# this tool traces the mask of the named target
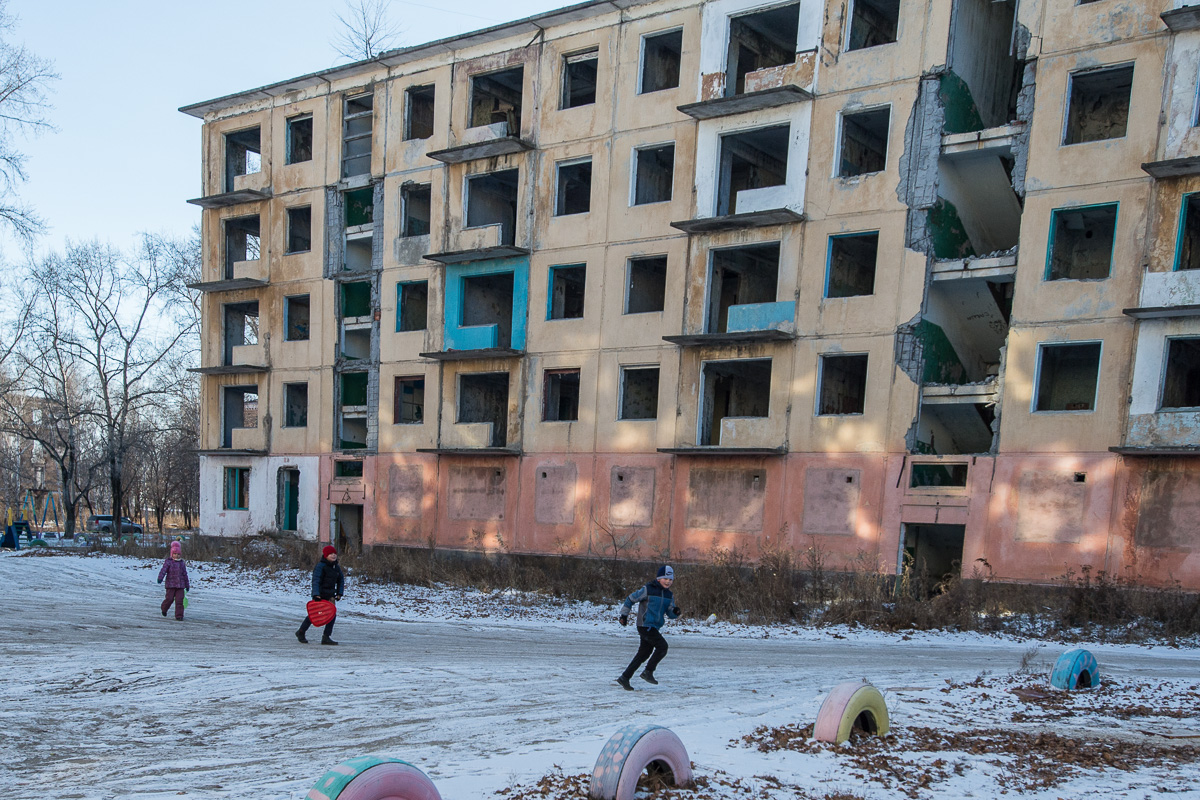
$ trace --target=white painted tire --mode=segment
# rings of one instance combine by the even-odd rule
[[[334,767],[315,783],[306,796],[306,800],[441,800],[440,795],[433,783],[421,770],[399,759],[381,758],[368,756],[349,760]]]
[[[670,771],[674,787],[689,786],[693,781],[689,756],[682,742],[671,730],[654,725],[629,725],[616,732],[606,743],[597,760],[593,772],[589,792],[591,800],[633,800],[638,780],[647,767],[653,764]]]
[[[880,692],[871,684],[855,681],[841,683],[833,689],[823,702],[814,725],[814,739],[839,744],[847,741],[855,728],[879,736],[886,735],[889,729],[889,718],[886,704]]]

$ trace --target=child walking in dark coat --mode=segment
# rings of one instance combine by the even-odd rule
[[[180,621],[184,620],[184,605],[186,593],[190,588],[190,584],[186,566],[181,554],[181,542],[173,541],[170,545],[169,555],[160,570],[157,582],[162,585],[165,579],[166,596],[161,606],[162,616],[166,617],[173,602],[175,606],[175,619]]]
[[[312,579],[312,600],[341,601],[344,589],[344,575],[337,561],[337,551],[333,546],[328,545],[323,548],[322,559],[314,568]],[[336,617],[324,626],[321,645],[336,645],[339,644],[330,637]],[[305,633],[313,624],[307,614],[296,634],[299,643],[307,644]]]
[[[635,656],[626,669],[615,681],[626,690],[633,690],[629,682],[637,668],[650,659],[640,677],[651,684],[659,684],[653,672],[668,651],[668,645],[659,630],[664,625],[667,618],[676,619],[681,613],[679,608],[674,602],[671,588],[675,576],[671,566],[663,565],[658,569],[656,579],[629,595],[620,609],[619,621],[622,626],[626,625],[634,603],[638,604],[636,624],[640,639],[640,646]]]

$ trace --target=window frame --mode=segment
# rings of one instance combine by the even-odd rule
[[[308,427],[308,391],[309,381],[288,381],[283,383],[283,407],[281,417],[281,428],[292,429],[304,429]],[[294,425],[288,424],[288,388],[294,386],[305,386],[305,407],[304,424],[300,425]]]
[[[854,180],[882,174],[887,172],[890,162],[891,129],[894,119],[892,102],[888,102],[863,107],[852,110],[847,113],[847,108],[842,108],[838,113],[838,120],[832,177],[836,180]],[[880,170],[871,172],[864,172],[854,175],[845,176],[840,173],[845,134],[844,129],[845,117],[877,111],[886,108],[888,113],[887,137],[884,143],[884,164]]]
[[[1037,346],[1035,369],[1033,377],[1030,407],[1030,415],[1080,414],[1095,413],[1098,409],[1098,403],[1101,373],[1103,365],[1104,339],[1085,339],[1083,340],[1053,341],[1038,341]],[[1039,400],[1044,351],[1049,348],[1074,346],[1096,344],[1100,345],[1100,353],[1097,361],[1096,376],[1096,384],[1090,409],[1082,409],[1041,410],[1037,408]]]
[[[818,366],[814,410],[814,417],[829,419],[851,417],[865,417],[868,403],[869,370],[871,366],[870,351],[856,351],[850,352],[830,351],[828,352],[818,353]],[[821,413],[821,405],[825,375],[825,361],[827,357],[836,358],[862,356],[867,359],[867,365],[864,373],[863,394],[863,410],[859,412],[832,414]]]
[[[632,364],[618,364],[619,373],[616,416],[617,421],[626,421],[639,422],[656,421],[660,418],[656,407],[654,416],[648,417],[627,417],[623,416],[626,383],[625,377],[628,370],[655,370],[658,374],[657,396],[656,401],[661,402],[661,379],[662,367],[661,363],[636,363]]]
[[[875,229],[833,234],[828,234],[827,243],[825,278],[821,300],[847,300],[862,297],[875,297],[875,284],[878,278],[879,258],[879,240],[882,229]],[[872,275],[872,291],[866,294],[846,295],[835,297],[830,297],[829,292],[830,282],[832,275],[832,258],[835,239],[862,238],[874,234],[876,241],[876,252]]]
[[[290,295],[284,296],[284,318],[283,322],[284,342],[310,341],[311,337],[311,296],[308,292],[304,294]],[[308,298],[310,318],[309,327],[309,335],[303,338],[290,338],[288,334],[290,330],[290,314],[289,316],[290,305],[289,301],[294,298]]]
[[[1172,272],[1189,271],[1180,269],[1180,261],[1185,231],[1185,223],[1187,215],[1188,199],[1194,195],[1200,196],[1200,190],[1189,192],[1185,192],[1180,195],[1180,210],[1177,221],[1176,239],[1172,267]]]
[[[1169,364],[1170,350],[1172,342],[1180,340],[1187,341],[1193,341],[1200,345],[1200,335],[1179,334],[1164,336],[1163,352],[1155,413],[1195,413],[1200,412],[1200,405],[1194,406],[1164,406]]]
[[[223,501],[222,506],[223,510],[240,511],[249,511],[249,483],[251,467],[245,466],[224,466],[224,472]],[[246,504],[240,506],[235,504],[240,498]]]
[[[599,88],[600,77],[601,73],[599,69],[599,46],[594,46],[562,54],[560,60],[559,110],[563,111],[596,105],[600,95]],[[591,102],[574,105],[568,105],[570,83],[568,67],[574,63],[579,63],[588,60],[593,60],[596,64],[596,79]]]
[[[400,333],[407,333],[427,331],[429,326],[429,309],[428,305],[429,289],[429,279],[399,280],[396,285],[397,289],[396,321],[395,332]],[[424,284],[426,293],[426,316],[425,325],[420,328],[401,328],[401,321],[403,317],[403,287],[418,284]]]
[[[643,92],[646,45],[646,39],[654,38],[679,31],[682,36],[685,29],[685,25],[680,25],[641,34],[639,41],[639,59],[636,77],[636,95],[641,96],[679,89],[683,79],[682,60],[682,53],[683,49],[681,40],[680,63],[680,77],[675,86]]]
[[[285,166],[313,162],[313,157],[315,133],[315,122],[313,113],[309,112],[287,117],[285,121]],[[292,125],[304,121],[310,122],[309,143],[309,155],[307,159],[297,160],[293,159]]]
[[[623,290],[622,316],[655,313],[661,314],[665,312],[666,300],[666,292],[664,288],[662,308],[652,311],[641,311],[633,312],[629,311],[629,300],[632,287],[632,269],[634,260],[645,260],[661,258],[665,260],[664,269],[664,285],[665,285],[670,263],[670,257],[668,253],[653,253],[633,256],[627,256],[625,260],[626,265]]]
[[[418,375],[395,375],[393,382],[393,425],[425,425],[424,407],[425,391],[427,380],[424,374]],[[420,380],[422,394],[421,419],[416,421],[405,421],[401,419],[401,396],[400,387],[402,382],[412,382]]]
[[[312,233],[313,229],[312,222],[312,207],[310,203],[309,205],[301,205],[286,207],[285,212],[287,226],[285,241],[284,255],[302,254],[312,252]],[[292,250],[292,213],[307,209],[309,218],[308,248],[300,250]]]
[[[669,203],[674,200],[674,188],[676,155],[678,150],[677,140],[668,140],[659,142],[638,144],[632,147],[633,158],[629,159],[630,163],[630,171],[628,208],[636,208],[649,205]],[[644,203],[637,203],[638,177],[640,159],[643,151],[661,149],[668,147],[672,147],[672,161],[670,191],[671,196],[664,200],[651,201]]]
[[[1117,235],[1120,218],[1120,200],[1111,202],[1095,203],[1084,205],[1051,208],[1045,265],[1042,277],[1042,283],[1057,283],[1063,281],[1080,281],[1097,282],[1107,280],[1112,277],[1118,239]],[[1112,207],[1116,209],[1113,225],[1113,244],[1109,259],[1108,274],[1102,278],[1050,278],[1055,241],[1055,231],[1057,227],[1057,215],[1060,211],[1071,212],[1106,207]]]
[[[582,367],[572,367],[550,368],[543,368],[543,379],[541,389],[541,423],[572,423],[580,421],[580,416],[582,396]],[[548,402],[551,377],[556,376],[566,375],[571,373],[578,378],[575,414],[575,419],[548,418]]]
[[[548,269],[546,322],[583,320],[586,313],[586,302],[587,262],[577,262],[575,263],[559,264],[551,265]],[[584,277],[584,287],[583,310],[579,316],[563,316],[559,317],[553,316],[555,283],[558,272],[570,269],[582,269]]]
[[[1136,59],[1114,63],[1086,67],[1069,71],[1067,75],[1067,86],[1064,95],[1064,103],[1058,147],[1064,147],[1127,139],[1129,135],[1128,126],[1131,115],[1134,96],[1133,76],[1136,72]],[[1074,95],[1076,76],[1120,70],[1125,68],[1131,69],[1129,101],[1130,105],[1130,115],[1126,120],[1126,133],[1122,136],[1103,139],[1077,142],[1067,142],[1071,118],[1071,111]]]
[[[554,194],[553,201],[553,212],[552,217],[557,218],[572,216],[577,216],[592,212],[592,196],[593,182],[589,177],[588,194],[588,209],[584,211],[567,213],[568,212],[559,213],[562,185],[561,170],[565,167],[571,167],[586,164],[594,166],[593,156],[589,155],[574,158],[570,158],[555,162]]]

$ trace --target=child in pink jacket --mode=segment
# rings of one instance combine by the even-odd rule
[[[166,617],[171,605],[175,603],[175,619],[182,621],[184,617],[184,601],[186,591],[190,589],[190,585],[186,565],[182,558],[181,551],[181,542],[173,541],[170,545],[170,555],[164,562],[158,577],[158,583],[163,584],[165,578],[166,594],[165,599],[161,605],[162,616]]]

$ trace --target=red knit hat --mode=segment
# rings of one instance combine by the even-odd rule
[[[322,558],[327,558],[329,555],[337,553],[336,549],[331,545],[326,545],[322,551]]]

